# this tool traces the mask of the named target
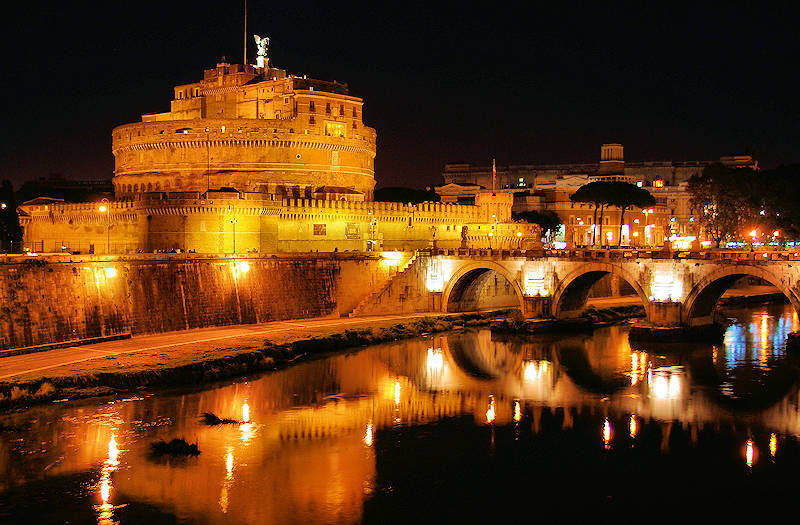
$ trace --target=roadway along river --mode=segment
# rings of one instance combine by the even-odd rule
[[[800,469],[800,416],[797,377],[798,363],[784,352],[785,334],[800,328],[797,317],[788,306],[777,305],[727,311],[734,320],[720,345],[630,346],[625,326],[601,328],[592,333],[526,339],[467,330],[367,348],[273,373],[200,388],[145,393],[131,398],[56,404],[0,417],[0,523],[381,523],[535,521],[641,523],[761,519],[794,507],[794,481]],[[200,456],[167,459],[149,454],[151,442],[181,438],[199,445]],[[207,426],[199,417],[206,412],[239,421],[233,424]]]

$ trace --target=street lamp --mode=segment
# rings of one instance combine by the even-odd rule
[[[654,208],[649,208],[647,209],[643,209],[642,212],[645,216],[645,223],[644,227],[645,233],[645,242],[646,244],[650,244],[650,239],[651,235],[647,235],[647,229],[650,225],[648,219],[649,221],[649,214],[655,213],[654,212]]]
[[[518,250],[521,250],[521,244],[522,232],[518,231],[517,230],[516,234],[518,241]]]
[[[235,244],[236,238],[235,239],[236,233],[236,226],[237,220],[238,219],[235,218],[231,219],[233,238],[233,253],[236,253],[236,248]]]
[[[489,248],[491,251],[492,247],[492,238],[494,234],[490,231],[488,234],[489,242]]]
[[[107,245],[106,254],[110,253],[110,205],[108,199],[105,198],[101,200],[101,204],[98,209],[101,213],[105,213],[107,218]]]

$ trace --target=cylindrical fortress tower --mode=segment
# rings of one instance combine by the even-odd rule
[[[346,84],[289,76],[282,70],[219,63],[215,69],[206,70],[202,82],[176,86],[170,112],[144,115],[141,122],[119,126],[112,131],[112,150],[115,157],[114,187],[117,199],[137,199],[142,193],[202,191],[231,187],[243,192],[256,192],[291,198],[331,198],[353,200],[373,200],[376,131],[362,123],[363,99],[349,96]]]

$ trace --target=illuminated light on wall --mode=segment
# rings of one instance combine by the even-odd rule
[[[109,279],[116,277],[117,273],[117,269],[110,267],[109,268],[105,268],[104,271],[106,278]]]
[[[541,296],[543,297],[551,295],[545,282],[544,270],[533,270],[535,271],[530,271],[525,274],[525,287],[524,294],[530,296]]]
[[[444,361],[443,354],[441,348],[429,348],[427,352],[427,359],[426,363],[427,369],[429,375],[440,375],[444,368]]]
[[[682,286],[680,281],[676,281],[672,272],[656,272],[651,287],[651,293],[650,300],[662,302],[679,301],[682,295]]]
[[[603,431],[602,433],[604,445],[606,449],[609,449],[612,436],[612,429],[609,419],[605,418],[603,426]]]
[[[442,292],[444,285],[444,280],[440,261],[437,259],[432,259],[428,267],[426,283],[427,289],[431,292]]]
[[[681,237],[674,235],[670,237],[672,248],[678,250],[688,250],[692,248],[692,243],[697,240],[697,236],[683,236]]]
[[[235,263],[237,264],[237,269],[240,273],[244,274],[250,271],[250,267],[249,263],[245,261]]]
[[[622,227],[622,238],[626,238],[630,236],[630,225],[628,224],[624,224]]]
[[[383,265],[390,266],[397,266],[402,258],[402,253],[398,252],[383,252],[381,262]]]
[[[496,415],[494,397],[493,395],[489,395],[489,406],[486,413],[486,417],[487,423],[491,424],[495,421]]]

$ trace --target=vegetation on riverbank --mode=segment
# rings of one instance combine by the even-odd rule
[[[645,317],[644,308],[640,305],[627,305],[602,308],[588,307],[579,318],[567,319],[524,319],[517,310],[505,318],[496,320],[491,323],[492,330],[503,332],[530,334],[545,334],[569,331],[590,331],[596,327],[623,322],[633,318]]]

